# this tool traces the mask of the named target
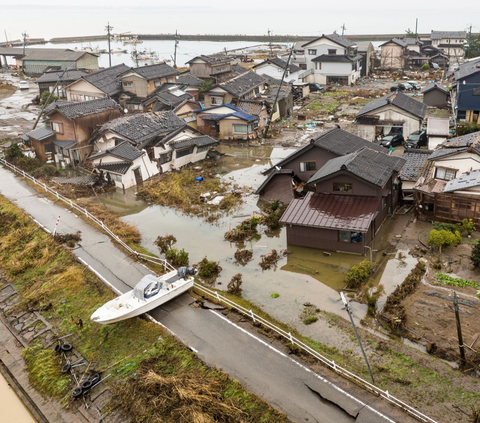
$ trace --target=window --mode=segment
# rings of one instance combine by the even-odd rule
[[[131,110],[140,110],[140,105],[138,104],[128,104],[128,109]]]
[[[456,175],[456,170],[438,167],[436,169],[435,177],[436,179],[449,180],[455,179]]]
[[[123,83],[123,87],[133,87],[133,82],[129,81],[124,81]]]
[[[214,105],[222,105],[223,103],[223,97],[221,97],[211,96],[210,99],[211,104]]]
[[[344,183],[334,182],[333,185],[333,192],[344,193],[352,193],[353,191],[352,183]]]
[[[160,164],[164,164],[170,162],[172,159],[172,151],[171,151],[161,154],[159,158]]]
[[[473,88],[473,92],[472,92],[474,96],[480,96],[480,88],[476,87],[478,88]]]
[[[315,49],[308,49],[308,54],[311,55],[315,55],[317,54],[317,50]]]
[[[247,125],[243,124],[233,124],[233,130],[234,134],[247,134]]]
[[[116,181],[121,183],[122,181],[122,176],[117,174],[111,173],[110,172],[110,176],[111,180]]]
[[[300,171],[303,172],[307,172],[316,171],[316,163],[315,161],[311,161],[309,162],[301,162],[300,165]]]
[[[57,133],[63,134],[63,124],[61,123],[55,122],[51,122],[52,130],[53,131]]]
[[[45,153],[52,153],[53,151],[53,145],[51,144],[45,144]]]
[[[174,78],[170,77],[171,78],[167,78],[167,82],[170,83],[174,83],[174,81],[175,83]]]
[[[161,80],[158,80],[154,81],[154,87],[158,88],[158,86],[159,88],[162,84]]]
[[[179,150],[176,151],[176,158],[184,157],[185,156],[193,153],[194,149],[195,146],[192,146],[185,149]]]
[[[211,147],[208,145],[204,145],[206,146],[197,146],[197,150],[196,152],[198,153],[206,151]]]
[[[328,55],[336,55],[336,49],[328,49]]]
[[[343,231],[339,231],[339,242],[352,243],[358,243],[362,242],[363,235],[361,232]]]
[[[322,68],[322,66],[321,62],[315,62],[315,69],[317,70],[321,70]]]
[[[307,65],[303,63],[301,64],[299,64],[300,69],[305,70],[307,70]]]

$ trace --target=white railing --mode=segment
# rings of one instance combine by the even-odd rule
[[[219,302],[233,308],[244,315],[252,319],[254,323],[258,323],[282,336],[292,344],[292,346],[297,346],[338,374],[351,380],[371,392],[385,399],[392,404],[398,407],[417,419],[422,422],[431,423],[437,423],[436,421],[427,416],[383,390],[340,366],[336,364],[334,360],[330,360],[288,332],[274,325],[267,320],[257,315],[251,310],[247,309],[215,291],[195,282],[194,287],[205,294],[210,296]],[[0,163],[29,180],[65,203],[72,208],[80,212],[93,221],[99,226],[118,243],[137,258],[162,266],[166,269],[175,270],[167,261],[155,256],[140,253],[132,249],[115,234],[100,220],[71,200],[63,196],[48,186],[44,183],[37,180],[32,176],[5,160],[0,158]]]
[[[137,259],[141,259],[162,266],[167,270],[176,270],[167,261],[159,258],[159,257],[147,254],[144,254],[134,250],[123,241],[109,228],[104,223],[104,222],[97,218],[88,211],[80,206],[70,199],[67,198],[57,192],[42,182],[0,157],[0,163],[1,163],[18,174],[32,182],[61,201],[65,203],[70,207],[81,213],[94,222],[114,240],[129,252],[134,255]]]

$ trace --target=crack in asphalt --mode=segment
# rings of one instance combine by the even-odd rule
[[[316,390],[312,388],[306,383],[304,382],[305,386],[313,393],[319,397],[322,402],[327,403],[332,405],[343,412],[347,416],[351,417],[352,418],[352,422],[355,422],[360,412],[361,408],[358,411],[355,415],[348,413],[345,409],[335,402],[329,399],[324,397],[321,393]]]

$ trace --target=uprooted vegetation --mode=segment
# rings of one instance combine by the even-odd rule
[[[231,294],[236,296],[240,296],[242,291],[241,284],[242,286],[243,281],[242,274],[239,273],[234,275],[230,281],[227,286],[227,292]]]
[[[204,280],[210,282],[218,276],[222,270],[222,268],[219,264],[219,262],[213,261],[208,260],[206,256],[196,265],[198,268],[198,276]]]
[[[358,264],[352,267],[347,274],[345,278],[346,283],[348,288],[352,289],[356,289],[360,288],[362,284],[370,278],[373,267],[371,262],[367,260],[364,260]]]
[[[272,268],[272,267],[276,267],[277,263],[281,257],[277,250],[273,249],[271,253],[262,256],[262,259],[259,263],[260,267],[264,270],[268,270]]]
[[[19,291],[23,302],[11,313],[20,313],[28,307],[40,310],[59,336],[74,333],[68,340],[87,361],[94,363],[96,371],[113,373],[108,381],[115,396],[113,408],[118,405],[131,412],[132,421],[145,423],[163,421],[174,422],[211,421],[228,422],[289,421],[284,415],[271,408],[267,403],[246,391],[242,387],[219,370],[207,367],[193,354],[157,325],[144,319],[135,318],[104,327],[91,321],[90,316],[97,308],[115,296],[97,277],[78,263],[71,252],[52,240],[51,236],[41,230],[17,208],[0,197],[0,266]],[[65,376],[60,376],[61,365],[51,349],[46,351],[40,344],[34,344],[25,350],[24,355],[31,383],[40,393],[69,401],[74,382]],[[163,403],[161,407],[156,405],[159,400]],[[214,415],[215,421],[206,418]]]
[[[71,234],[70,233],[64,234],[56,234],[54,235],[54,239],[61,244],[66,244],[68,247],[73,248],[81,239],[80,231],[75,232],[77,233]]]
[[[188,215],[201,217],[210,222],[214,222],[222,216],[222,212],[230,212],[236,209],[241,203],[241,190],[223,182],[217,177],[214,171],[204,164],[202,172],[189,167],[185,167],[178,171],[174,170],[163,174],[156,175],[146,182],[143,187],[138,190],[137,195],[146,200],[162,206],[171,207]],[[218,204],[209,204],[209,200],[204,197],[207,193],[211,194],[209,198],[218,197],[224,197]],[[203,177],[201,181],[196,180],[197,177]]]
[[[253,253],[251,250],[243,249],[237,249],[235,253],[234,252],[234,257],[237,264],[243,265],[243,266],[253,259]]]

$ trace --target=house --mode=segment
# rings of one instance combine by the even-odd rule
[[[280,81],[276,82],[272,79],[267,79],[267,88],[258,98],[266,102],[270,108],[274,108],[274,111],[272,115],[272,121],[291,115],[293,113],[294,101],[292,86],[286,83],[280,84]]]
[[[480,123],[480,59],[469,61],[460,65],[458,69],[453,73],[452,98],[453,107],[456,112],[456,117],[458,121]]]
[[[476,182],[480,165],[480,131],[447,140],[436,150],[430,155],[431,167],[430,173],[424,177],[419,178],[414,188],[415,206],[416,215],[420,218],[454,223],[461,222],[464,218],[473,219],[476,225],[480,224],[480,199]]]
[[[387,154],[387,150],[382,147],[339,128],[333,128],[324,132],[270,168],[262,173],[268,176],[256,191],[260,198],[268,201],[278,199],[286,205],[294,198],[304,194],[309,188],[306,184],[315,172],[321,168],[331,159],[351,153],[365,147]]]
[[[358,135],[366,139],[372,141],[379,137],[387,135],[392,132],[397,132],[402,133],[405,139],[413,132],[421,129],[423,120],[425,116],[427,107],[424,103],[418,101],[400,92],[395,92],[367,103],[360,111],[357,115],[355,122],[358,128]]]
[[[36,79],[35,83],[39,86],[40,96],[46,91],[50,92],[57,97],[61,99],[66,99],[65,87],[69,85],[87,74],[83,69],[69,69],[57,71],[59,70],[48,71]],[[58,84],[55,88],[55,86],[58,82]]]
[[[394,212],[399,200],[399,182],[398,175],[404,163],[404,159],[387,155],[383,152],[363,146],[357,151],[331,159],[312,175],[307,184],[313,188],[304,198],[292,200],[279,221],[286,225],[287,244],[313,248],[361,254],[365,254],[375,235],[388,215]]]
[[[186,91],[186,87],[176,84],[166,83],[159,87],[145,98],[142,102],[142,109],[152,111],[173,110],[178,106],[188,100],[194,100],[194,95]]]
[[[197,129],[203,133],[217,136],[220,140],[243,140],[247,141],[258,137],[260,133],[259,128],[259,116],[246,113],[231,104],[225,104],[214,106],[196,111],[197,119]]]
[[[126,141],[122,141],[117,145],[107,149],[100,151],[88,158],[93,167],[97,169],[106,181],[111,181],[119,188],[126,189],[136,185],[140,186],[144,183],[142,182],[159,173],[155,163],[150,161],[145,152],[139,150]]]
[[[307,63],[305,53],[305,48],[302,46],[308,42],[306,41],[297,41],[293,47],[292,59],[292,63],[296,64],[300,69],[305,70],[307,70]],[[290,53],[288,52],[280,56],[283,60],[287,60]]]
[[[189,100],[185,100],[174,109],[174,113],[188,125],[193,128],[197,130],[197,117],[195,113],[203,108],[198,101]]]
[[[231,104],[246,114],[254,116],[258,116],[258,128],[259,132],[263,131],[268,122],[270,114],[270,110],[269,103],[264,100],[233,100],[235,101]]]
[[[457,63],[459,59],[463,59],[465,51],[466,33],[465,31],[436,31],[432,30],[430,37],[432,46],[440,49],[443,53],[447,55],[451,58],[454,58]]]
[[[176,82],[176,77],[179,73],[179,71],[165,63],[131,68],[120,76],[122,90],[122,94],[120,97],[120,101],[125,104],[128,110],[135,111],[143,110],[142,105],[143,101],[153,92],[162,86],[163,84]]]
[[[98,127],[108,121],[117,118],[123,114],[121,108],[114,100],[105,98],[81,102],[56,101],[49,105],[44,111],[44,115],[48,117],[50,127],[55,134],[55,139],[53,142],[55,146],[54,157],[56,164],[76,165],[81,162],[90,154],[92,147],[89,143],[91,136]]]
[[[423,94],[423,103],[431,107],[444,108],[448,107],[448,102],[450,98],[450,91],[446,87],[436,82],[434,82],[424,87],[423,87],[420,93]]]
[[[264,92],[266,79],[252,71],[248,71],[237,76],[227,81],[216,84],[204,94],[204,106],[208,107],[225,104],[230,104],[233,99],[251,99]]]
[[[381,62],[380,67],[384,70],[400,69],[404,69],[406,61],[405,60],[408,54],[407,42],[403,39],[398,38],[394,38],[380,45],[381,51]]]
[[[224,54],[216,54],[214,55],[203,55],[197,56],[185,63],[189,65],[190,74],[201,79],[210,80],[223,73],[230,72],[232,64],[232,59]]]
[[[277,57],[273,58],[269,58],[253,67],[256,73],[264,75],[268,75],[274,78],[281,80],[285,69],[287,65],[287,62]],[[299,76],[302,71],[300,67],[292,63],[288,65],[287,71],[285,75],[285,81],[292,82],[299,80]]]
[[[55,138],[55,133],[49,125],[42,126],[44,127],[37,128],[22,135],[19,137],[23,140],[24,144],[34,149],[36,158],[45,163],[52,164],[54,163],[54,146],[53,142]]]
[[[419,178],[428,176],[430,174],[432,166],[432,162],[428,160],[433,150],[415,149],[410,149],[406,148],[402,156],[405,160],[405,163],[400,172],[399,177],[402,183],[402,188],[401,190],[404,201],[414,201],[413,190]]]
[[[307,70],[299,76],[305,82],[315,82],[321,84],[334,84],[349,85],[354,83],[361,76],[361,66],[362,56],[357,53],[357,45],[353,42],[335,33],[316,38],[302,45],[305,50],[305,61]]]
[[[88,69],[95,70],[99,68],[98,63],[98,56],[92,53],[67,49],[42,48],[34,49],[27,49],[25,56],[16,59],[17,67],[22,68],[27,76],[38,76],[43,74],[49,69],[63,70],[66,69]]]
[[[373,44],[368,41],[363,42],[357,42],[357,48],[358,54],[362,55],[361,64],[361,76],[367,76],[372,72],[374,68],[375,52]]]
[[[426,131],[428,139],[428,145],[430,149],[434,150],[448,138],[449,134],[449,119],[445,118],[427,118],[427,129]]]
[[[65,87],[66,96],[68,101],[84,101],[107,97],[117,99],[122,91],[121,80],[121,75],[130,69],[129,67],[123,64],[118,65],[103,69],[81,77],[81,78]]]
[[[185,91],[193,95],[198,102],[199,99],[199,95],[201,87],[205,82],[205,81],[192,75],[188,71],[177,76],[177,83],[183,86]]]

